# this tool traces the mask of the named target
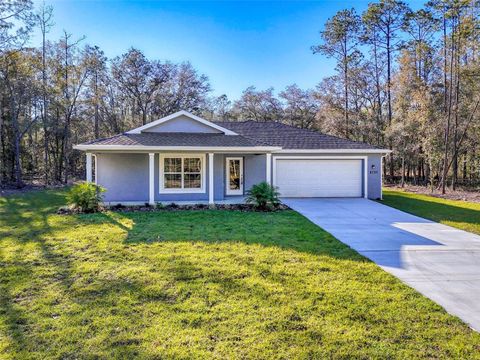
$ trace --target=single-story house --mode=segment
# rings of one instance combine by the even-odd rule
[[[104,201],[109,204],[154,204],[160,202],[224,202],[243,199],[245,192],[255,184],[265,181],[277,187],[282,197],[359,197],[378,199],[382,197],[382,158],[390,151],[366,144],[323,134],[316,131],[299,128],[276,122],[211,122],[185,111],[180,111],[171,115],[118,135],[77,145],[73,148],[86,152],[86,180],[94,182],[106,188]]]

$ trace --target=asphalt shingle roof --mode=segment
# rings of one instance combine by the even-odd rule
[[[85,144],[93,145],[114,145],[137,146],[193,146],[216,147],[246,147],[257,146],[256,142],[239,135],[209,134],[211,133],[154,133],[145,132],[138,134],[129,134],[125,133],[107,138],[95,140]]]
[[[278,146],[284,149],[378,149],[371,145],[324,134],[313,130],[303,129],[288,125],[276,122],[266,122],[246,121],[244,122],[216,122],[216,124],[229,129],[241,135],[260,143],[264,143],[273,146]]]
[[[360,149],[378,149],[371,145],[324,134],[313,130],[303,129],[276,122],[267,122],[246,121],[242,122],[215,122],[215,123],[240,135],[226,135],[218,133],[163,133],[145,132],[138,134],[130,134],[126,133],[85,143],[85,145],[110,145],[133,146],[191,146],[214,147],[239,147],[268,146],[281,147],[285,149]]]

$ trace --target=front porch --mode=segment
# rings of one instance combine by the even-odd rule
[[[142,153],[138,152],[122,153],[121,152],[86,152],[86,177],[87,181],[96,183],[106,188],[104,203],[108,205],[125,204],[123,205],[162,204],[166,205],[173,203],[181,205],[204,204],[241,204],[245,202],[245,193],[254,185],[263,181],[271,182],[271,153],[226,152],[180,153],[167,151]]]

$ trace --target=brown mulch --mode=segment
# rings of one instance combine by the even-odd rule
[[[262,210],[256,209],[252,204],[221,204],[209,205],[205,204],[187,205],[180,205],[173,203],[167,205],[149,206],[145,205],[143,206],[128,206],[118,205],[107,207],[101,207],[98,212],[114,211],[117,212],[149,212],[172,211],[197,210],[206,210],[210,209],[221,210],[227,210],[249,212],[262,212]],[[76,214],[81,214],[82,210],[68,206],[64,206],[58,209],[57,214],[65,215]],[[290,209],[286,204],[280,204],[274,211],[281,211]]]
[[[480,202],[480,189],[458,189],[454,191],[448,188],[446,190],[446,194],[442,194],[440,190],[435,187],[432,192],[430,187],[423,186],[409,185],[406,184],[402,189],[400,186],[386,186],[388,188],[426,195],[445,199],[452,200],[457,200],[473,202]]]

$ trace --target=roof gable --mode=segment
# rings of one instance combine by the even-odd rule
[[[143,126],[128,131],[127,134],[138,134],[147,132],[172,133],[222,133],[226,135],[237,135],[235,132],[190,113],[182,110],[160,119],[151,122]]]

